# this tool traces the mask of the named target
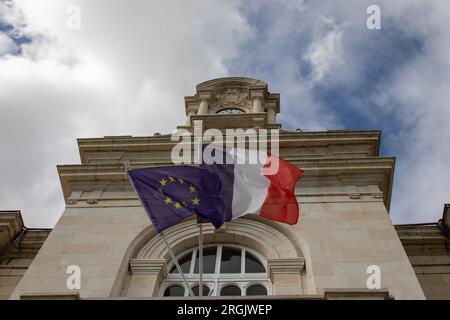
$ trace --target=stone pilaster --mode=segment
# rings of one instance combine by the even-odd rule
[[[280,259],[268,259],[267,264],[268,262],[268,274],[273,286],[272,295],[302,295],[301,274],[304,268],[305,262],[305,258],[300,258]]]
[[[250,94],[252,101],[252,109],[253,113],[260,113],[264,112],[263,103],[262,104],[264,97],[264,90],[258,89],[256,90],[252,89],[250,90]]]
[[[127,296],[134,297],[141,297],[158,296],[159,284],[167,275],[167,265],[164,259],[151,260],[147,259],[134,259],[130,261],[131,277],[127,293]]]
[[[211,92],[207,91],[203,91],[198,93],[198,98],[200,102],[199,103],[199,107],[197,113],[199,115],[203,115],[208,114],[209,106],[209,101],[211,97]]]

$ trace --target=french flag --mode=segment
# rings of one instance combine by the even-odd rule
[[[290,224],[298,223],[299,211],[298,203],[295,197],[295,187],[303,172],[304,171],[278,156],[265,152],[236,148],[221,148],[210,144],[203,152],[203,167],[220,177],[222,184],[221,196],[227,208],[225,217],[225,221],[233,220],[247,214],[255,214],[273,220]],[[214,163],[223,160],[223,164]],[[223,157],[218,157],[217,154],[223,154]]]
[[[129,170],[128,175],[142,203],[158,232],[162,231],[191,215],[196,214],[201,222],[209,221],[217,228],[221,227],[224,222],[232,220],[248,214],[255,214],[265,218],[290,224],[297,224],[299,215],[299,207],[295,195],[295,188],[304,171],[280,157],[266,152],[234,148],[207,147],[202,152],[202,163],[198,165],[184,165],[165,167],[157,167]]]

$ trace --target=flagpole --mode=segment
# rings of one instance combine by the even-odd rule
[[[164,242],[169,252],[169,254],[178,271],[182,278],[188,291],[191,296],[195,296],[187,281],[183,272],[172,250],[170,247],[168,242],[163,232],[162,232],[158,235],[160,235]]]
[[[161,233],[158,233],[159,235],[163,240],[168,250],[170,256],[173,262],[182,278],[185,285],[188,291],[191,296],[195,296],[187,281],[183,272],[165,236],[162,231]],[[130,183],[138,197],[138,198],[142,204],[143,203],[139,195],[136,191],[135,187],[129,175],[128,176],[128,171],[130,168],[129,161],[126,161],[122,164],[124,164],[125,170]]]
[[[198,223],[199,231],[199,297],[203,297],[203,233],[202,222]],[[197,144],[197,159],[201,165],[202,161],[199,160],[202,159],[202,145],[198,143]]]
[[[202,223],[200,223],[198,224],[199,228],[199,296],[202,297],[203,295],[203,232]]]

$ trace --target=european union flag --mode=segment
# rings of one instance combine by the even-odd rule
[[[145,209],[158,233],[166,229],[184,219],[194,214],[198,215],[199,217],[209,221],[218,229],[223,223],[229,211],[228,205],[223,200],[232,195],[232,190],[228,196],[222,187],[222,183],[220,175],[200,166],[182,165],[180,166],[158,167],[128,170],[128,174],[135,189]]]

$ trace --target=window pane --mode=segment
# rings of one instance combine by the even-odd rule
[[[264,286],[260,285],[253,285],[249,287],[248,287],[246,291],[246,295],[248,296],[257,295],[267,295],[267,290]]]
[[[203,272],[206,273],[213,273],[215,272],[215,268],[216,256],[217,247],[213,247],[209,248],[204,248],[203,251]],[[197,254],[196,258],[195,263],[194,273],[199,273],[199,252],[197,249]]]
[[[241,296],[241,289],[238,287],[233,285],[229,285],[221,289],[220,295],[223,296]]]
[[[190,266],[192,258],[192,251],[191,251],[179,259],[178,262],[184,274],[185,273],[189,273],[190,269]],[[178,273],[178,271],[175,265],[174,264],[170,272],[173,273]]]
[[[184,296],[185,290],[182,286],[176,285],[175,285],[168,287],[164,292],[164,296]]]
[[[210,290],[208,286],[203,285],[203,296],[208,296]],[[192,286],[192,290],[195,296],[199,296],[199,287],[198,285],[193,287]]]
[[[222,258],[220,272],[223,273],[240,273],[241,271],[241,251],[240,249],[236,249],[223,247],[222,252]]]
[[[247,251],[246,250],[245,261],[245,273],[261,273],[266,272],[265,268],[264,267],[254,255]]]

